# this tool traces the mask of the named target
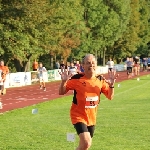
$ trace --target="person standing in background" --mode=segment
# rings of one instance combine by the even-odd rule
[[[38,67],[38,62],[35,60],[37,59],[35,59],[32,66],[33,67],[33,71],[37,71]]]
[[[39,66],[37,70],[39,75],[40,87],[41,90],[43,88],[44,91],[46,91],[45,80],[44,76],[44,72],[47,72],[46,68],[42,66],[44,65],[41,63],[39,63]]]
[[[0,71],[2,79],[3,80],[0,80],[4,82],[0,84],[3,84],[3,88],[1,90],[2,92],[1,93],[2,95],[6,93],[5,83],[7,74],[9,74],[9,70],[7,66],[4,66],[4,62],[2,59],[0,62]]]
[[[150,70],[150,55],[147,59],[147,64],[148,68],[147,68],[149,72]]]
[[[143,62],[142,60],[143,66],[143,71],[147,71],[147,58],[143,58]]]
[[[66,67],[64,61],[62,60],[60,64],[60,68],[59,69],[61,69],[63,67],[67,68]]]
[[[114,63],[111,58],[110,58],[108,62],[107,61],[108,69],[108,70],[112,71],[112,70],[114,67]]]
[[[75,75],[76,73],[77,75],[77,70],[76,65],[75,67],[73,62],[71,62],[69,68],[69,74]]]
[[[60,68],[60,64],[58,60],[57,60],[55,64],[55,68],[58,69]]]
[[[140,72],[140,61],[138,57],[137,56],[132,60],[134,60],[133,63],[133,72],[135,76],[138,76]]]
[[[126,64],[127,66],[127,75],[128,79],[132,77],[132,74],[133,70],[132,72],[133,62],[133,58],[127,58]]]
[[[80,67],[81,65],[79,61],[76,61],[75,67],[77,68],[77,72],[80,73],[81,72]]]
[[[143,65],[142,58],[140,58],[140,71],[144,70],[143,69]]]
[[[114,68],[114,63],[111,58],[110,58],[108,62],[107,61],[108,69],[108,74],[110,78],[110,73]]]
[[[81,73],[85,71],[84,70],[81,64],[80,69]]]

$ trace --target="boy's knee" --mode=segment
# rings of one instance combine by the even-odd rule
[[[81,135],[80,138],[79,150],[81,149],[82,150],[87,150],[91,147],[92,141],[92,139],[89,133],[84,133],[86,134],[82,137]]]
[[[85,150],[90,148],[91,146],[91,140],[88,140],[84,142],[84,148]]]
[[[84,141],[83,143],[79,145],[79,147],[75,150],[88,150],[91,146],[91,141]]]

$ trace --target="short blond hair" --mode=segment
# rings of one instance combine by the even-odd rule
[[[84,64],[86,59],[89,57],[93,57],[95,59],[96,63],[97,61],[96,57],[92,54],[86,54],[82,60],[82,64]]]

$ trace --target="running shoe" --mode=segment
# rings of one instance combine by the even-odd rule
[[[43,90],[46,91],[46,88],[44,86]]]

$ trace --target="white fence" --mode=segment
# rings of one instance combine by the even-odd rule
[[[29,85],[33,84],[39,81],[38,77],[38,73],[36,71],[32,71],[30,72],[22,72],[12,73],[8,74],[6,78],[5,85],[6,88],[13,87],[17,87]],[[48,71],[44,73],[44,77],[46,82],[58,80],[62,80],[61,79],[60,75],[58,71],[60,70],[58,69],[54,69],[56,70],[48,70]],[[108,72],[108,66],[102,67],[103,66],[98,66],[97,69],[97,74],[104,74]],[[126,66],[122,65],[118,64],[120,65],[115,65],[116,70],[118,71],[122,71],[126,70]]]

